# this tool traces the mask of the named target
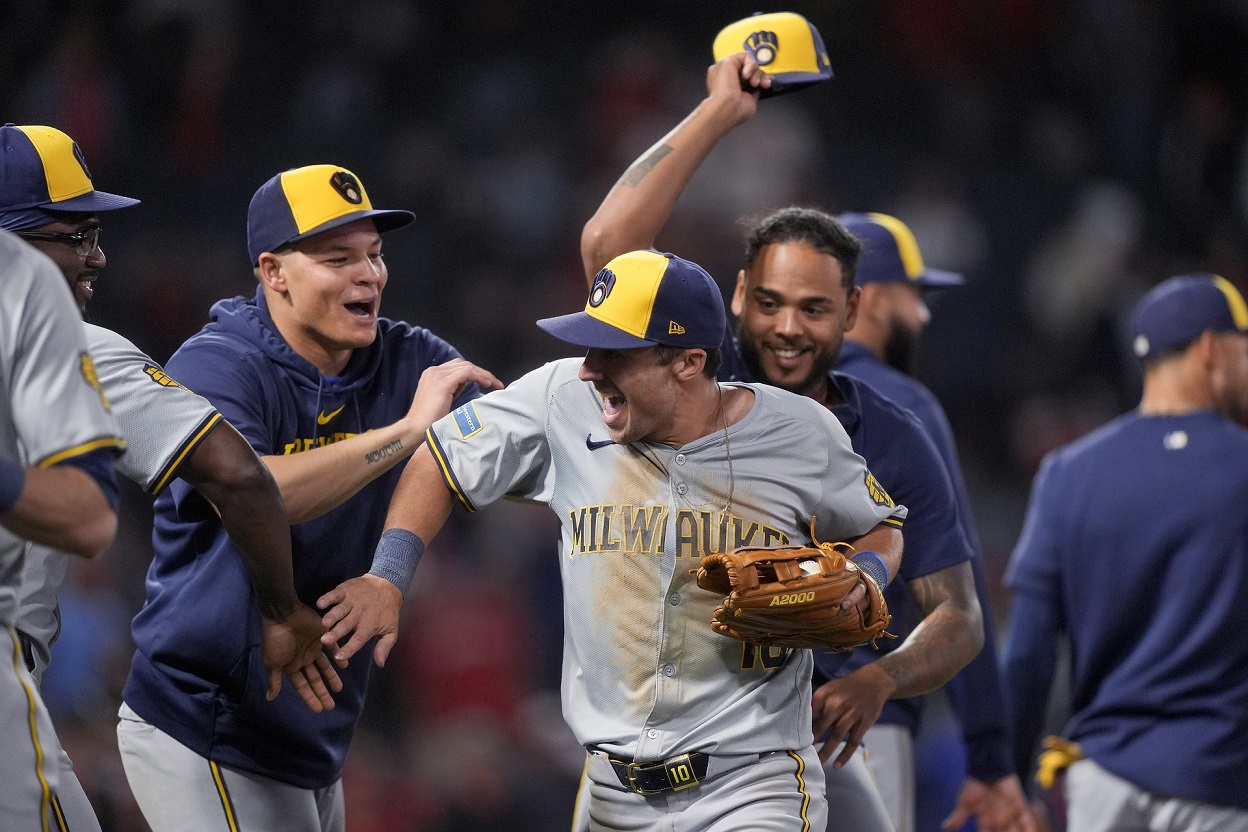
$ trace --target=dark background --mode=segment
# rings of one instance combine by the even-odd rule
[[[410,208],[419,222],[385,239],[391,278],[382,312],[429,327],[507,381],[566,350],[532,326],[533,319],[581,307],[579,230],[617,176],[701,99],[714,33],[760,6],[736,2],[525,3],[477,0],[443,4],[374,0],[350,3],[171,0],[57,3],[8,0],[0,5],[0,118],[59,127],[79,141],[98,188],[141,198],[142,206],[104,217],[103,245],[109,259],[89,317],[126,335],[160,361],[203,324],[214,299],[255,291],[244,242],[250,194],[270,176],[289,167],[330,161],[357,172],[376,206]],[[998,627],[1008,619],[1008,597],[998,584],[1018,532],[1032,474],[1042,454],[1134,405],[1140,382],[1123,333],[1133,302],[1156,281],[1190,270],[1216,271],[1243,288],[1248,280],[1248,5],[1232,0],[844,0],[761,9],[801,11],[821,30],[836,76],[830,83],[763,102],[758,117],[725,140],[692,182],[659,244],[703,264],[728,288],[741,261],[739,218],[792,203],[894,213],[914,229],[929,265],[963,271],[969,284],[937,295],[917,374],[942,398],[954,425],[994,584]],[[400,647],[380,674],[345,774],[350,829],[564,829],[580,758],[558,715],[559,623],[554,519],[535,509],[502,505],[447,528],[420,572]],[[107,829],[142,829],[116,761],[113,715],[129,658],[128,620],[139,603],[149,550],[149,501],[128,489],[123,530],[108,557],[78,566],[64,596],[66,628],[45,686],[50,707]],[[933,719],[929,781],[950,754]]]

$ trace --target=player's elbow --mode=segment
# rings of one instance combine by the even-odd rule
[[[249,444],[228,424],[221,424],[198,446],[178,471],[179,475],[198,490],[222,512],[227,512],[237,507],[243,510],[261,511],[270,510],[283,500],[276,481],[268,466],[257,456]]]
[[[102,505],[85,512],[75,511],[72,523],[67,524],[63,531],[63,537],[58,549],[89,559],[93,559],[104,553],[111,545],[117,532],[118,522],[116,513],[101,499]]]
[[[253,454],[241,454],[237,456],[219,459],[213,468],[210,477],[196,485],[219,509],[232,504],[255,510],[273,503],[282,503],[282,498],[276,480],[266,465]]]
[[[959,632],[961,666],[968,664],[982,651],[985,641],[985,620],[984,611],[974,590],[973,582],[969,586],[970,590],[955,597],[953,607],[955,626]]]
[[[610,226],[595,216],[587,222],[582,231],[580,248],[586,277],[591,284],[596,273],[615,257],[625,252],[617,250],[620,245]]]

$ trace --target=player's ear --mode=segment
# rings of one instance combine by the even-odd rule
[[[1210,330],[1206,330],[1189,346],[1189,350],[1196,353],[1201,367],[1211,374],[1216,368],[1218,351],[1216,342],[1217,336]]]
[[[672,367],[678,379],[683,382],[697,377],[701,375],[707,359],[707,351],[700,348],[691,348],[683,351],[672,363]]]
[[[743,268],[739,271],[731,303],[731,310],[734,316],[740,317],[744,309],[744,303],[746,287],[746,274]]]
[[[282,258],[271,252],[265,252],[260,255],[254,271],[261,284],[272,291],[284,293],[287,289]]]
[[[848,290],[844,328],[843,332],[848,332],[853,329],[856,322],[860,306],[862,289],[855,285]]]
[[[867,321],[879,321],[887,318],[887,298],[884,292],[884,283],[873,282],[859,287],[858,313]]]

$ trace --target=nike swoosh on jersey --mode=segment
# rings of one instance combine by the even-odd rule
[[[586,441],[586,446],[590,451],[616,444],[614,441],[609,439],[604,441],[600,441],[592,440],[592,434],[587,434]]]
[[[323,412],[318,414],[317,419],[318,425],[325,425],[340,413],[345,407],[345,403],[344,405],[327,414]]]

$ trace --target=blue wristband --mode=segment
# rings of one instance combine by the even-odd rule
[[[25,487],[26,479],[24,468],[17,464],[0,458],[0,514],[9,511],[18,501]]]
[[[853,556],[851,560],[858,568],[873,579],[882,591],[887,587],[889,580],[887,568],[883,560],[875,551],[864,551]]]
[[[372,564],[368,574],[375,575],[391,582],[405,595],[415,570],[425,550],[425,545],[420,537],[409,531],[397,528],[385,530],[376,548]]]

